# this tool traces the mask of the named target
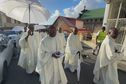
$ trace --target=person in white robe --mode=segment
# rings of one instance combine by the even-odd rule
[[[94,75],[94,80],[93,80],[95,84],[119,84],[118,75],[117,67],[118,61],[122,59],[123,58],[123,54],[116,51],[118,50],[115,49],[116,45],[115,47],[116,42],[115,44],[115,39],[116,39],[118,34],[118,30],[115,28],[111,28],[108,33],[108,34],[101,45],[101,47],[98,55],[97,58],[94,69],[93,73]]]
[[[37,39],[38,35],[34,32],[34,25],[30,24],[28,28],[29,28],[29,30],[23,34],[20,40],[19,39],[19,44],[21,48],[21,51],[18,63],[18,65],[25,69],[26,69],[27,74],[28,73],[31,73],[35,71],[37,62],[37,55],[39,42],[38,44],[38,37]]]
[[[65,67],[63,68],[69,68],[71,72],[75,72],[77,69],[79,56],[78,53],[79,51],[79,53],[83,50],[82,45],[77,34],[78,32],[77,28],[73,28],[73,32],[69,34],[71,35],[68,36],[65,52],[65,59],[64,63]]]
[[[40,77],[41,84],[67,84],[67,79],[65,73],[63,69],[62,63],[60,59],[60,56],[57,56],[58,54],[60,55],[60,52],[58,48],[57,49],[57,44],[58,44],[56,40],[57,40],[56,33],[56,27],[55,29],[52,25],[49,29],[49,35],[48,35],[43,39],[42,40],[39,47],[38,53],[38,57],[39,57],[36,69],[37,72],[39,73]]]
[[[37,40],[38,45],[39,45],[41,41],[45,36],[46,38],[47,32],[46,34],[45,30],[40,32],[39,30],[35,30],[35,32],[34,33],[37,39],[36,42]]]
[[[61,53],[65,54],[66,41],[65,38],[64,34],[62,30],[62,28],[58,28],[57,35],[56,33],[57,41],[59,44],[58,48],[61,52]],[[62,63],[63,61],[63,56],[61,59]]]
[[[42,25],[35,25],[34,28],[35,26],[35,31],[38,36],[37,39],[38,37],[38,39],[39,44],[41,40],[47,35],[46,31],[46,27]]]

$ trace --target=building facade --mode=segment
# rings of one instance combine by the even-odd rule
[[[107,26],[108,29],[112,27],[115,27],[119,29],[119,35],[117,39],[117,42],[121,44],[123,44],[124,39],[126,35],[126,0],[104,0],[106,1],[106,5],[104,17],[103,25],[106,26]]]
[[[91,30],[95,32],[99,31],[102,27],[102,26],[104,15],[105,8],[98,8],[100,9],[86,10],[85,9],[81,11],[81,13],[78,18],[84,21],[84,28],[90,29]]]
[[[15,26],[20,26],[24,24],[20,22],[11,18],[7,17],[4,13],[0,12],[0,29],[4,29],[7,28],[7,29],[11,28]]]
[[[74,27],[78,28],[78,34],[81,40],[83,40],[83,37],[88,33],[92,33],[92,31],[84,28],[84,21],[80,19],[73,18],[67,17],[59,16],[53,24],[53,26],[57,27],[55,28],[60,28],[58,27],[62,28],[63,31],[68,34],[72,32],[72,30]]]

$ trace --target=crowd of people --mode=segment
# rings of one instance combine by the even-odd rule
[[[19,41],[19,45],[21,48],[20,56],[19,58],[18,65],[25,69],[28,74],[32,74],[33,72],[37,72],[39,75],[41,84],[67,84],[68,82],[64,69],[65,68],[67,68],[73,73],[77,71],[78,64],[78,60],[82,50],[83,50],[82,45],[77,34],[78,33],[78,29],[75,27],[73,27],[72,32],[73,33],[70,33],[66,42],[62,28],[56,28],[53,26],[51,26],[43,31],[39,32],[35,32],[34,29],[34,25],[30,24],[24,28],[24,31]],[[124,59],[124,58],[126,55],[126,40],[125,38],[124,44],[121,51],[115,49],[115,39],[117,38],[118,34],[118,30],[115,28],[110,28],[110,30],[106,33],[104,34],[105,29],[103,27],[103,31],[100,33],[99,34],[105,38],[97,38],[101,40],[100,43],[100,47],[99,51],[95,65],[93,73],[94,73],[94,83],[99,84],[119,84],[118,77],[117,67],[118,61]]]
[[[37,72],[39,74],[40,78],[41,84],[67,84],[67,79],[62,63],[65,63],[65,68],[69,68],[71,72],[75,72],[75,71],[77,68],[77,64],[76,59],[77,61],[77,56],[73,56],[74,54],[79,53],[82,49],[82,47],[78,37],[77,34],[78,31],[77,28],[73,28],[73,32],[69,35],[67,42],[66,41],[64,35],[64,34],[61,28],[56,28],[53,26],[48,27],[50,28],[43,30],[46,32],[35,32],[34,29],[34,25],[30,24],[24,28],[24,31],[19,41],[19,44],[21,48],[21,51],[18,63],[18,65],[25,69],[27,73],[32,74],[33,72]],[[63,57],[66,56],[65,58]]]

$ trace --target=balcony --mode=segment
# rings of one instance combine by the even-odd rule
[[[124,38],[126,34],[126,18],[120,18],[118,22],[118,26],[117,27],[119,30],[119,35],[116,41],[118,43],[122,44],[124,40]],[[115,27],[116,21],[116,19],[108,19],[108,28]]]

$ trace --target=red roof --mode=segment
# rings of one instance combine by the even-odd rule
[[[83,21],[83,20],[75,18],[66,17],[62,16],[59,16],[54,23],[55,24],[59,18],[60,19],[64,21],[64,22],[70,26],[76,26],[76,20],[78,20]]]

